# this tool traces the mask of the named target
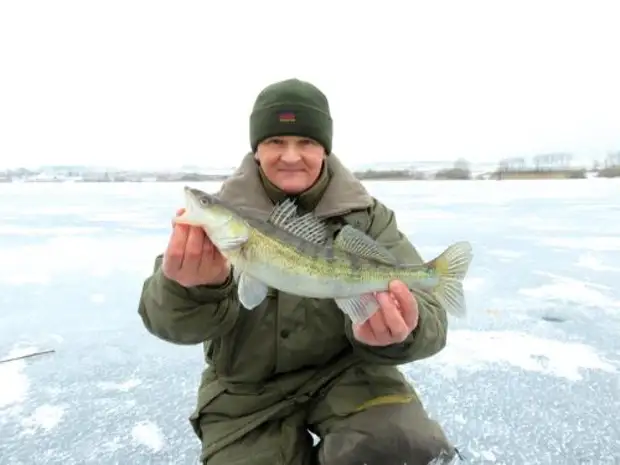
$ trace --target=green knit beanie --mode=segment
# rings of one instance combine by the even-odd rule
[[[289,79],[271,84],[262,90],[257,97],[250,118],[250,140],[252,151],[256,152],[258,144],[269,137],[291,135],[307,137],[316,141],[324,147],[328,155],[332,149],[333,125],[328,101],[325,95],[315,86],[307,82],[296,79]]]

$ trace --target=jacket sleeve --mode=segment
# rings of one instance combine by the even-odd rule
[[[350,319],[345,326],[346,334],[360,357],[372,363],[388,365],[397,365],[427,358],[436,354],[444,348],[446,344],[448,324],[446,312],[431,294],[415,292],[415,296],[418,304],[419,318],[418,325],[403,343],[382,347],[369,346],[358,341],[354,337]],[[389,250],[403,261],[411,263],[423,263],[421,256],[407,238],[398,228],[394,213],[380,202],[375,199],[375,203],[371,211],[371,222],[367,234]]]
[[[162,340],[176,344],[185,345],[197,344],[220,337],[232,329],[239,314],[239,305],[236,292],[233,292],[235,285],[231,274],[223,285],[215,286],[198,286],[190,288],[186,288],[164,276],[160,266],[164,256],[160,255],[156,258],[153,274],[145,280],[140,298],[138,311],[144,325],[149,332]]]

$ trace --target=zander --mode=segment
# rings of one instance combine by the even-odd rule
[[[415,265],[402,263],[387,250],[362,232],[346,224],[333,239],[326,223],[311,213],[298,215],[296,204],[288,199],[275,206],[268,218],[264,219],[233,206],[212,195],[192,187],[185,187],[186,208],[183,214],[175,218],[175,222],[202,227],[212,242],[229,261],[232,266],[240,303],[248,310],[255,308],[267,297],[269,287],[302,297],[334,299],[339,308],[357,324],[364,322],[380,308],[374,293],[388,290],[389,281],[401,280],[413,291],[431,292],[448,313],[462,317],[467,313],[462,282],[472,261],[472,248],[469,242],[458,242],[450,246],[440,255],[425,264]]]

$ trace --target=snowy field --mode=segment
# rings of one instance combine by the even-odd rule
[[[620,182],[609,180],[578,180],[574,181],[368,182],[369,189],[397,212],[400,225],[429,260],[454,241],[466,239],[473,243],[475,256],[466,285],[470,314],[466,320],[452,320],[448,346],[441,354],[425,362],[403,368],[416,384],[431,414],[440,421],[471,464],[535,465],[620,464]],[[171,216],[182,200],[182,184],[0,184],[0,359],[38,350],[54,349],[56,353],[0,365],[0,465],[63,464],[196,464],[199,446],[188,424],[202,367],[201,347],[179,347],[157,340],[143,329],[136,309],[142,281],[151,270],[153,257],[166,246]],[[210,191],[216,185],[194,184]]]

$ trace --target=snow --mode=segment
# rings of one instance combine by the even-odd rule
[[[457,330],[452,332],[449,346],[432,361],[431,365],[437,364],[439,370],[445,370],[458,378],[458,370],[473,371],[493,369],[492,365],[514,367],[524,371],[536,372],[565,379],[569,381],[583,381],[582,370],[599,370],[613,374],[618,373],[615,365],[603,359],[593,347],[581,343],[567,342],[533,336],[526,333],[513,331],[485,331]]]
[[[464,286],[467,293],[469,316],[461,320],[451,319],[447,346],[439,355],[402,368],[417,389],[431,416],[439,421],[471,464],[556,465],[620,463],[620,272],[620,183],[592,179],[571,181],[367,182],[367,187],[397,213],[398,223],[428,260],[457,240],[471,240],[475,258]],[[200,448],[187,420],[193,408],[203,363],[201,346],[180,347],[158,340],[145,331],[136,310],[142,282],[152,268],[154,256],[165,249],[172,215],[182,201],[182,184],[70,184],[0,184],[0,213],[0,360],[52,348],[56,353],[0,364],[0,465],[112,463],[189,465],[196,463]],[[204,183],[201,187],[212,191],[218,184]]]
[[[45,405],[37,407],[31,415],[22,420],[21,424],[24,429],[24,433],[29,434],[36,434],[38,429],[44,430],[44,432],[48,432],[58,426],[62,419],[65,413],[65,410],[63,406],[43,404]]]
[[[21,360],[16,360],[11,362],[0,364],[0,380],[3,380],[0,384],[0,409],[25,401],[29,385],[29,380],[24,371],[27,362]],[[36,351],[36,349],[25,349],[13,349],[6,354],[2,359],[11,359],[23,356]]]
[[[131,434],[134,441],[137,444],[145,446],[153,452],[159,452],[164,446],[165,441],[160,428],[152,422],[148,421],[144,421],[135,425],[132,429]]]

